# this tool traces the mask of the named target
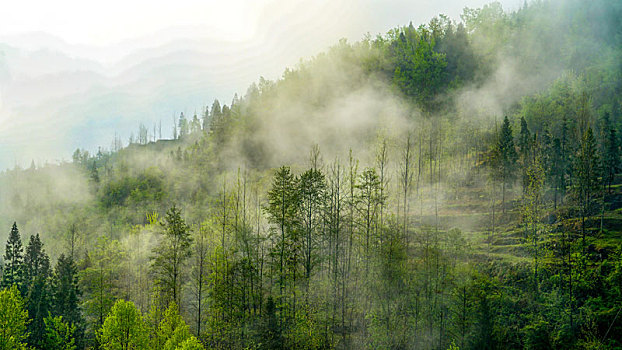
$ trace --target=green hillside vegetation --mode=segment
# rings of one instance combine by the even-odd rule
[[[128,146],[98,151],[75,150],[71,162],[4,171],[0,176],[0,227],[5,227],[7,244],[3,257],[0,308],[11,315],[0,323],[0,349],[26,348],[55,349],[622,349],[622,154],[622,4],[617,0],[527,2],[515,12],[505,12],[498,3],[464,11],[459,22],[442,15],[419,27],[410,24],[351,44],[344,40],[271,81],[262,78],[227,105],[216,100],[199,115],[177,117],[172,140],[158,140],[142,124]]]

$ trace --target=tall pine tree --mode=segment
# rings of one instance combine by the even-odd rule
[[[531,158],[530,156],[532,143],[531,134],[526,121],[524,117],[521,117],[521,123],[520,134],[518,142],[518,146],[521,165],[522,175],[522,179],[523,193],[526,191],[529,184],[529,178],[528,180],[527,170],[530,166]]]
[[[1,286],[3,288],[10,288],[14,283],[23,294],[23,248],[19,231],[15,222],[14,221],[6,246],[4,258],[4,265]]]
[[[31,322],[29,326],[30,335],[29,342],[32,346],[42,347],[45,334],[45,325],[44,320],[48,315],[51,298],[51,292],[48,284],[50,273],[50,267],[49,258],[43,248],[43,244],[40,239],[39,234],[32,236],[31,234],[24,258],[24,280],[26,292],[26,305]]]
[[[497,176],[502,184],[502,208],[505,213],[505,197],[506,187],[512,184],[515,177],[516,162],[518,157],[515,146],[512,134],[512,129],[508,117],[505,116],[499,137],[496,149],[496,161],[495,163]]]
[[[79,298],[81,294],[78,284],[77,268],[72,258],[61,254],[55,267],[51,283],[52,288],[51,303],[51,311],[54,316],[61,316],[64,322],[75,325],[76,328],[74,334],[77,343],[81,348],[85,322],[84,323],[79,306]]]
[[[589,126],[582,136],[580,145],[575,160],[573,176],[574,181],[573,186],[574,197],[580,213],[581,219],[581,229],[583,250],[585,250],[586,226],[586,218],[593,214],[598,207],[599,189],[600,164],[598,150],[592,129]]]
[[[620,169],[620,155],[619,144],[616,129],[611,124],[609,113],[606,113],[604,119],[604,143],[603,152],[604,179],[609,192],[611,192],[611,186],[615,178],[615,176]]]

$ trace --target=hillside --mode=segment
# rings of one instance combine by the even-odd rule
[[[344,41],[290,69],[274,82],[261,78],[228,104],[217,100],[197,115],[178,115],[170,141],[142,124],[127,144],[120,140],[94,154],[78,148],[70,162],[3,171],[0,180],[0,239],[8,241],[2,277],[3,297],[20,293],[30,320],[23,342],[43,350],[52,331],[50,320],[59,315],[55,328],[77,326],[66,334],[78,348],[112,347],[115,321],[124,312],[135,316],[136,342],[143,348],[286,349],[589,349],[622,348],[622,149],[622,7],[617,0],[578,1],[550,0],[527,3],[516,12],[504,12],[498,3],[464,11],[459,21],[440,15],[426,24],[397,27],[384,35],[351,43]],[[26,248],[21,259],[15,258],[18,237]]]

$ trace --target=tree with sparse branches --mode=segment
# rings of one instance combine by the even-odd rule
[[[151,266],[156,285],[160,287],[166,303],[174,301],[179,303],[181,299],[181,293],[183,272],[183,268],[187,260],[191,255],[191,247],[192,239],[189,227],[181,216],[181,211],[174,204],[167,212],[165,219],[161,224],[163,228],[159,244],[154,248],[153,253]]]

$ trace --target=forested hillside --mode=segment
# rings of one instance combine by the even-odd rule
[[[622,3],[616,0],[551,0],[526,3],[518,10],[506,13],[498,2],[465,11],[459,20],[440,15],[426,24],[399,26],[383,35],[351,43],[344,41],[288,70],[276,82],[261,78],[229,103],[216,100],[195,116],[178,115],[171,139],[162,138],[163,131],[141,125],[128,143],[118,139],[94,154],[78,148],[69,162],[4,171],[0,176],[0,238],[7,241],[2,263],[0,302],[0,349],[384,349],[622,349],[622,154]]]

